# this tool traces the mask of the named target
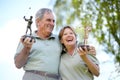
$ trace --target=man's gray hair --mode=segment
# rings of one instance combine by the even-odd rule
[[[43,9],[39,9],[36,14],[35,16],[35,20],[39,18],[40,19],[42,19],[44,15],[47,11],[49,13],[53,13],[53,11],[51,9],[47,8],[41,8]]]

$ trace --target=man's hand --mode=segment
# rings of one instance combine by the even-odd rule
[[[29,48],[31,48],[33,43],[36,41],[31,37],[28,37],[24,36],[22,37],[21,37],[20,41],[21,41],[24,46],[24,47]]]
[[[90,50],[89,49],[89,53],[96,56],[96,52],[95,47],[91,46],[89,46]]]

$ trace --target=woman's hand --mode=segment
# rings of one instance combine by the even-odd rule
[[[83,46],[79,46],[77,50],[80,55],[90,54],[95,55],[96,55],[96,51],[94,46],[86,45],[81,45]]]
[[[82,57],[86,56],[86,54],[90,51],[86,48],[88,47],[83,46],[85,47],[78,47],[77,50],[80,56]]]

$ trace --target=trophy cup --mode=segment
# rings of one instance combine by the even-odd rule
[[[86,47],[88,51],[90,50],[89,45],[87,45],[88,36],[90,31],[91,31],[91,27],[85,27],[84,30],[84,44],[80,45],[82,44],[79,44],[78,47],[80,47],[84,50],[85,50],[84,47]]]
[[[24,41],[26,37],[32,38],[31,39],[30,41],[31,43],[34,38],[35,39],[32,35],[32,31],[31,26],[33,22],[32,19],[34,17],[30,16],[30,19],[26,19],[25,15],[24,18],[23,16],[24,20],[28,22],[26,32],[24,36],[23,35],[24,38],[23,39]],[[30,34],[27,34],[27,33],[29,29]],[[36,40],[34,40],[34,41],[35,41]]]

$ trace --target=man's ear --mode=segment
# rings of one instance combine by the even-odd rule
[[[39,25],[40,25],[40,19],[38,19],[40,18],[36,19],[36,24]]]

